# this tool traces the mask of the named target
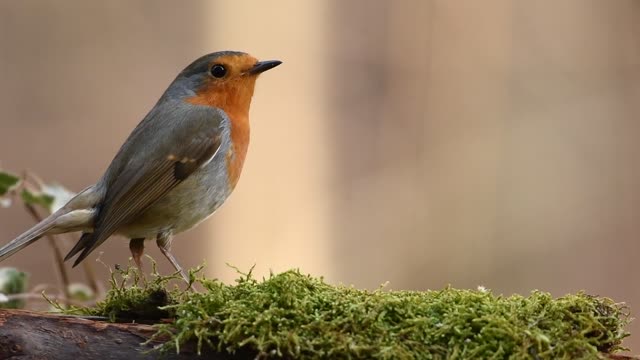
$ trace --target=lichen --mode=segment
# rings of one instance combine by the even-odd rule
[[[195,276],[196,272],[191,273],[196,285],[206,291],[165,290],[173,277],[154,276],[150,282],[143,282],[129,270],[122,270],[112,281],[112,287],[106,300],[91,309],[76,309],[72,311],[127,319],[141,313],[173,318],[173,322],[157,325],[159,338],[168,338],[163,350],[179,351],[180,346],[188,342],[196,342],[199,349],[210,347],[220,352],[250,351],[262,358],[353,359],[563,359],[596,358],[622,350],[621,342],[628,334],[624,329],[630,320],[627,308],[606,298],[579,293],[556,298],[545,292],[534,291],[528,296],[500,296],[486,290],[464,290],[449,288],[436,291],[389,291],[382,288],[371,291],[327,284],[323,279],[310,276],[294,270],[272,275],[260,282],[249,273],[241,275],[234,285]],[[158,302],[158,292],[166,295]]]

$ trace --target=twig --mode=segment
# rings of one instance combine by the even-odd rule
[[[31,290],[30,293],[35,293],[37,294],[50,288],[55,288],[55,287],[49,284],[43,283],[35,285]]]
[[[83,261],[82,265],[89,288],[93,291],[97,298],[101,297],[104,293],[104,287],[100,286],[99,282],[97,280],[94,269],[91,263],[87,261]],[[61,238],[65,244],[73,244],[74,238],[73,240],[69,234],[61,234],[57,236]]]
[[[62,254],[58,246],[57,246],[55,238],[51,235],[45,235],[53,251],[54,258],[59,277],[62,283],[63,293],[68,300],[70,298],[69,287],[69,279],[64,263]],[[42,217],[38,214],[37,210],[30,204],[24,203],[25,207],[32,217],[38,222],[43,221]]]
[[[54,250],[57,265],[60,271],[60,274],[65,287],[65,295],[69,297],[68,288],[69,283],[64,264],[64,259],[56,243],[51,236],[48,236],[50,243]],[[103,294],[100,288],[93,268],[90,263],[85,261],[82,265],[89,286],[97,297]],[[42,189],[45,183],[36,175],[27,170],[23,174],[23,181],[27,184],[34,185]],[[62,239],[66,243],[73,243],[67,235]]]
[[[97,298],[102,297],[104,290],[104,288],[99,286],[96,277],[95,272],[92,266],[89,261],[84,261],[82,264],[86,277],[89,286],[93,291]]]
[[[38,300],[47,301],[42,294],[30,293],[19,293],[17,294],[9,294],[5,295],[8,301],[15,300]],[[73,305],[79,307],[83,307],[87,306],[87,304],[67,298],[59,297],[61,296],[47,296],[49,300],[53,300],[62,302],[68,305]]]

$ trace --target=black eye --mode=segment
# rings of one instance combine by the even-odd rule
[[[210,72],[212,76],[217,78],[221,78],[225,76],[227,72],[226,68],[222,65],[215,65],[211,68]]]

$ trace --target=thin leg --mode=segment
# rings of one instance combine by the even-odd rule
[[[171,247],[172,239],[171,233],[160,233],[157,237],[156,243],[163,255],[168,259],[175,269],[177,271],[181,274],[184,280],[189,284],[189,279],[184,271],[170,251]]]
[[[142,272],[142,263],[141,258],[144,252],[144,238],[136,238],[130,240],[129,245],[130,250],[134,261],[139,271]]]

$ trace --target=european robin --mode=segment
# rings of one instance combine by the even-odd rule
[[[45,235],[82,231],[80,239],[65,257],[65,261],[80,253],[73,264],[74,268],[111,235],[120,234],[130,239],[130,251],[136,264],[140,269],[145,240],[154,238],[161,252],[187,281],[187,276],[171,252],[172,236],[193,227],[215,212],[231,194],[239,179],[249,144],[249,110],[256,80],[260,73],[280,65],[280,61],[260,61],[244,52],[221,51],[200,57],[180,72],[152,109],[130,134],[99,181],[80,192],[64,206],[0,249],[0,262]]]

